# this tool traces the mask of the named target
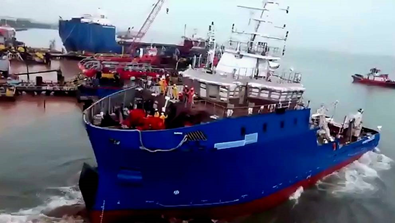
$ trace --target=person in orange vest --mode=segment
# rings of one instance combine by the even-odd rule
[[[188,92],[188,103],[190,107],[193,103],[193,100],[195,92],[193,87],[192,86]]]
[[[164,91],[165,81],[162,77],[159,82],[160,88],[160,93],[163,94],[164,94],[165,89]]]
[[[177,100],[178,102],[179,98],[179,94],[176,84],[173,84],[172,89],[172,99]]]
[[[157,109],[155,109],[154,117],[157,117],[155,118],[160,117],[160,115]]]
[[[165,97],[167,94],[168,84],[166,78],[164,78],[163,83],[163,93]]]
[[[160,118],[162,119],[163,123],[165,123],[165,119],[168,117],[166,116],[165,115],[162,111]]]

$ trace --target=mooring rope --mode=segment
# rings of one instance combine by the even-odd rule
[[[140,149],[143,150],[153,153],[158,152],[170,152],[175,150],[179,148],[188,140],[188,136],[186,135],[185,134],[183,138],[180,142],[176,147],[169,149],[150,149],[145,147],[143,143],[142,136],[142,134],[140,130],[136,130],[139,132],[140,146],[141,144]]]

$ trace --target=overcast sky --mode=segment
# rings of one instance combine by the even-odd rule
[[[278,0],[281,4],[290,6],[290,12],[287,16],[287,27],[290,32],[288,46],[293,47],[314,48],[355,53],[390,55],[395,56],[395,18],[394,14],[395,0]],[[229,37],[232,23],[248,23],[248,14],[243,13],[236,5],[240,4],[256,6],[261,4],[261,0],[166,0],[164,7],[153,24],[148,34],[149,38],[159,41],[162,37],[165,41],[177,42],[183,34],[184,24],[186,24],[190,33],[195,27],[200,35],[205,35],[208,26],[213,20],[216,25],[218,39],[223,40]],[[134,26],[140,27],[150,11],[152,5],[158,0],[0,0],[1,6],[0,16],[8,16],[32,18],[40,21],[55,22],[61,15],[64,19],[87,13],[95,13],[98,6],[106,11],[109,18],[116,26],[123,29]],[[166,8],[169,8],[169,14],[166,14]],[[157,35],[164,33],[163,37]]]

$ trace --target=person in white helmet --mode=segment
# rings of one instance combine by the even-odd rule
[[[358,111],[354,116],[354,123],[352,131],[352,141],[355,141],[360,137],[363,125],[362,118],[363,118],[363,114],[364,110],[362,108],[358,110]]]

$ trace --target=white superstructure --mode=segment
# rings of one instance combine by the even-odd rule
[[[100,25],[111,26],[112,26],[112,24],[108,18],[107,15],[107,13],[103,10],[99,8],[95,14],[84,14],[81,16],[75,17],[73,18],[77,18],[81,19],[81,22],[90,23],[95,23]]]
[[[194,68],[196,64],[196,59],[191,68],[183,72],[183,76],[189,79],[191,83],[202,98],[209,98],[225,102],[229,102],[229,99],[242,97],[260,99],[279,102],[286,101],[295,101],[300,99],[304,91],[301,81],[301,77],[300,73],[295,73],[292,68],[283,73],[279,73],[281,57],[285,54],[285,43],[288,37],[288,31],[285,30],[286,24],[278,25],[268,20],[267,12],[275,11],[288,13],[289,8],[283,8],[277,3],[273,1],[263,1],[263,7],[238,6],[241,8],[257,12],[261,16],[251,18],[248,23],[247,31],[239,31],[233,24],[232,29],[232,37],[222,51],[222,55],[217,66],[214,68],[207,66],[212,60],[213,51],[217,50],[214,37],[210,38],[211,43],[206,68]],[[274,35],[267,34],[273,30],[281,33]],[[198,63],[196,67],[202,67]],[[215,95],[221,95],[216,98]]]

